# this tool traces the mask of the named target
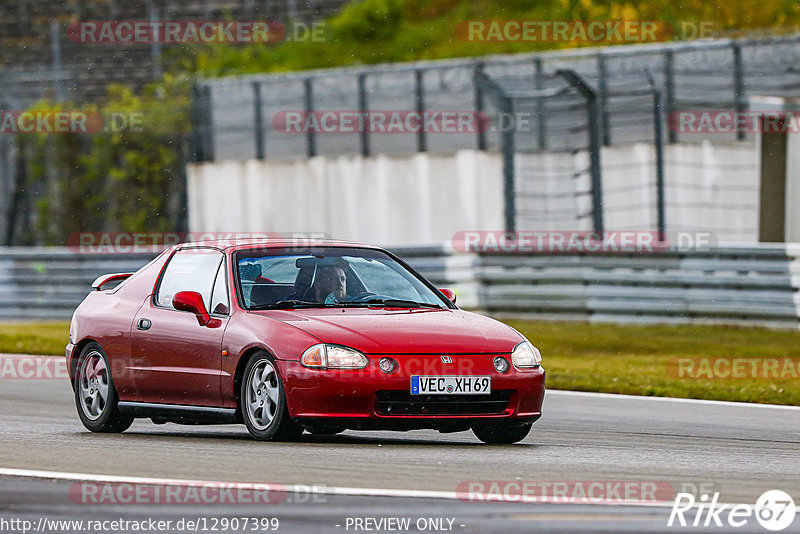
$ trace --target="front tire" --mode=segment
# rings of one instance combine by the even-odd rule
[[[285,397],[283,385],[273,358],[265,352],[260,351],[253,354],[247,364],[241,384],[240,397],[240,408],[245,425],[253,438],[264,441],[272,440],[283,441],[293,441],[299,438],[304,429],[298,425],[290,417]]]
[[[472,427],[473,432],[478,439],[487,444],[511,444],[516,443],[525,439],[529,433],[532,427],[532,422],[525,423],[487,423]]]
[[[132,425],[134,418],[120,413],[118,406],[118,397],[111,374],[108,358],[99,344],[93,342],[86,345],[81,352],[76,369],[74,391],[77,411],[83,425],[92,432],[109,433],[120,433],[126,430]]]
[[[313,435],[318,436],[331,436],[336,435],[346,430],[346,428],[339,426],[332,425],[332,426],[321,424],[315,425],[307,425],[304,427],[306,431]]]

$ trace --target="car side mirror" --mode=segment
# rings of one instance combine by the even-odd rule
[[[211,318],[204,304],[203,299],[200,293],[192,291],[182,291],[177,293],[173,296],[172,303],[173,307],[177,310],[191,312],[195,314],[200,326],[207,326],[211,322]]]
[[[447,288],[440,288],[439,291],[454,304],[456,303],[457,296],[454,290]]]

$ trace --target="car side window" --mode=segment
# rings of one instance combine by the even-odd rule
[[[223,315],[227,315],[230,311],[229,296],[227,280],[226,263],[223,261],[220,265],[217,272],[212,293],[210,309],[212,313]]]
[[[190,249],[179,251],[173,256],[166,268],[156,295],[156,305],[174,309],[172,305],[172,299],[175,294],[181,291],[195,291],[201,294],[206,308],[210,310],[212,292],[215,282],[215,278],[223,258],[222,252],[209,249]]]

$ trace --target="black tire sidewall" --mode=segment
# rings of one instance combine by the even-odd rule
[[[516,443],[525,439],[529,433],[532,427],[532,422],[525,422],[523,423],[486,423],[485,425],[475,426],[472,429],[477,438],[487,444],[511,444]]]
[[[274,358],[265,351],[260,351],[251,355],[245,369],[241,383],[239,395],[241,415],[244,423],[252,437],[258,440],[269,440],[280,439],[280,431],[282,426],[294,423],[289,418],[282,379]],[[247,398],[247,390],[249,386],[251,372],[256,365],[263,361],[267,361],[273,366],[279,391],[278,404],[275,417],[265,430],[261,430],[255,427],[250,420],[248,411],[246,406]]]
[[[110,362],[105,352],[97,342],[91,342],[83,348],[78,360],[74,380],[74,399],[79,417],[83,425],[92,432],[122,432],[132,424],[133,419],[120,414],[118,407],[118,397],[113,381]],[[108,379],[108,395],[104,409],[100,417],[94,420],[87,418],[83,410],[80,389],[81,372],[85,361],[91,352],[96,352],[100,355],[104,362]]]

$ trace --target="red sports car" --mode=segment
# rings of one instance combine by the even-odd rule
[[[437,288],[394,255],[377,247],[324,240],[297,246],[280,241],[197,242],[173,246],[137,272],[102,276],[93,283],[93,290],[74,312],[66,354],[80,420],[91,432],[123,432],[138,417],[151,418],[153,422],[191,424],[244,423],[254,439],[296,440],[305,430],[313,434],[334,434],[346,429],[405,430],[429,428],[444,432],[471,430],[485,443],[512,443],[524,439],[540,415],[545,388],[540,352],[516,330],[495,320],[456,308],[454,291]]]

